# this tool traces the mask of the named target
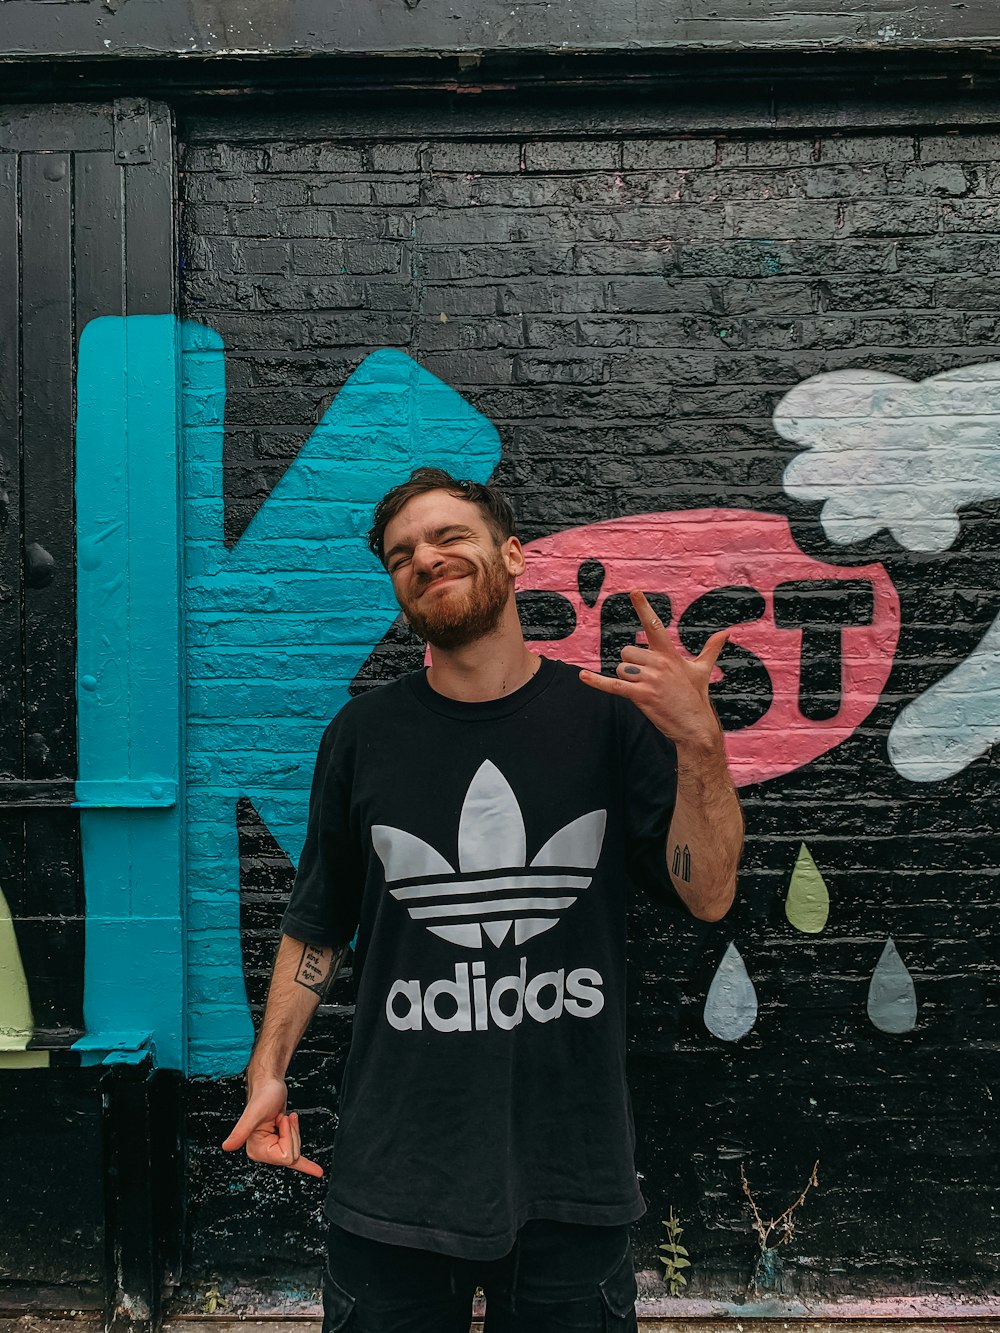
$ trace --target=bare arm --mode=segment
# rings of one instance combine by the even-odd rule
[[[229,1152],[245,1146],[248,1156],[255,1160],[289,1167],[311,1175],[322,1176],[322,1167],[302,1156],[297,1113],[287,1113],[286,1069],[315,1011],[336,975],[347,949],[306,944],[283,934],[276,955],[265,1012],[246,1073],[248,1097],[244,1113],[222,1146]]]
[[[735,897],[736,875],[743,844],[744,823],[741,808],[727,767],[721,731],[716,740],[701,744],[677,744],[678,774],[676,801],[667,842],[667,865],[674,886],[692,914],[704,920],[717,921],[727,913]]]

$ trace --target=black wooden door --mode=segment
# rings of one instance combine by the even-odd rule
[[[74,808],[77,762],[74,438],[77,356],[81,332],[92,319],[103,315],[170,314],[175,308],[173,140],[168,109],[131,98],[108,105],[0,107],[0,895],[0,1086],[23,1142],[0,1171],[0,1283],[37,1305],[42,1290],[61,1291],[67,1306],[104,1302],[106,1226],[101,1154],[100,1070],[79,1069],[73,1043],[84,1033],[84,895],[78,811]]]
[[[76,639],[74,444],[76,356],[82,329],[95,316],[170,312],[175,307],[172,249],[173,170],[170,120],[166,110],[131,100],[105,106],[0,108],[0,607],[0,890],[10,911],[3,946],[10,966],[15,940],[30,1002],[30,1050],[56,1052],[69,1046],[83,1032],[83,906],[78,817],[72,806],[77,769],[75,669]],[[16,1048],[25,1013],[24,996],[0,989],[0,1050]]]

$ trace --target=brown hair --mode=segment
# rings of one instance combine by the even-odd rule
[[[440,468],[422,467],[414,470],[406,481],[392,488],[383,496],[374,509],[372,526],[367,537],[369,549],[384,565],[384,535],[388,524],[411,498],[435,490],[443,490],[455,497],[470,501],[478,507],[496,536],[498,545],[516,533],[515,516],[510,502],[501,490],[491,482],[484,484],[471,480],[460,480]]]

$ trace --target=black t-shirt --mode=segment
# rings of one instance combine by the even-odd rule
[[[437,694],[421,671],[348,702],[327,729],[319,747],[305,845],[282,930],[296,939],[324,946],[342,946],[357,933],[354,974],[357,1001],[326,1208],[330,1219],[361,1236],[469,1258],[495,1258],[510,1250],[517,1230],[532,1218],[608,1226],[633,1221],[644,1211],[633,1164],[634,1136],[625,1073],[625,928],[627,903],[636,884],[677,905],[666,867],[665,845],[676,788],[676,751],[630,702],[583,685],[576,668],[543,658],[534,677],[509,697],[467,704]]]

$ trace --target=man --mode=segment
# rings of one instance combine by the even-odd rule
[[[378,504],[368,542],[387,570],[406,620],[430,646],[430,667],[351,701],[326,729],[317,758],[305,847],[286,914],[264,1019],[247,1073],[249,1103],[224,1148],[316,1176],[322,1169],[302,1155],[298,1118],[286,1108],[285,1070],[352,937],[357,1004],[327,1204],[331,1228],[324,1296],[327,1333],[467,1333],[474,1289],[486,1289],[488,1333],[544,1333],[551,1329],[635,1329],[635,1283],[626,1228],[644,1212],[632,1160],[633,1130],[624,1073],[625,910],[635,885],[713,921],[731,905],[744,827],[707,686],[727,633],[712,635],[697,659],[677,652],[642,593],[631,595],[649,646],[626,646],[614,679],[536,656],[524,644],[513,591],[526,565],[510,507],[500,491],[422,468]]]

